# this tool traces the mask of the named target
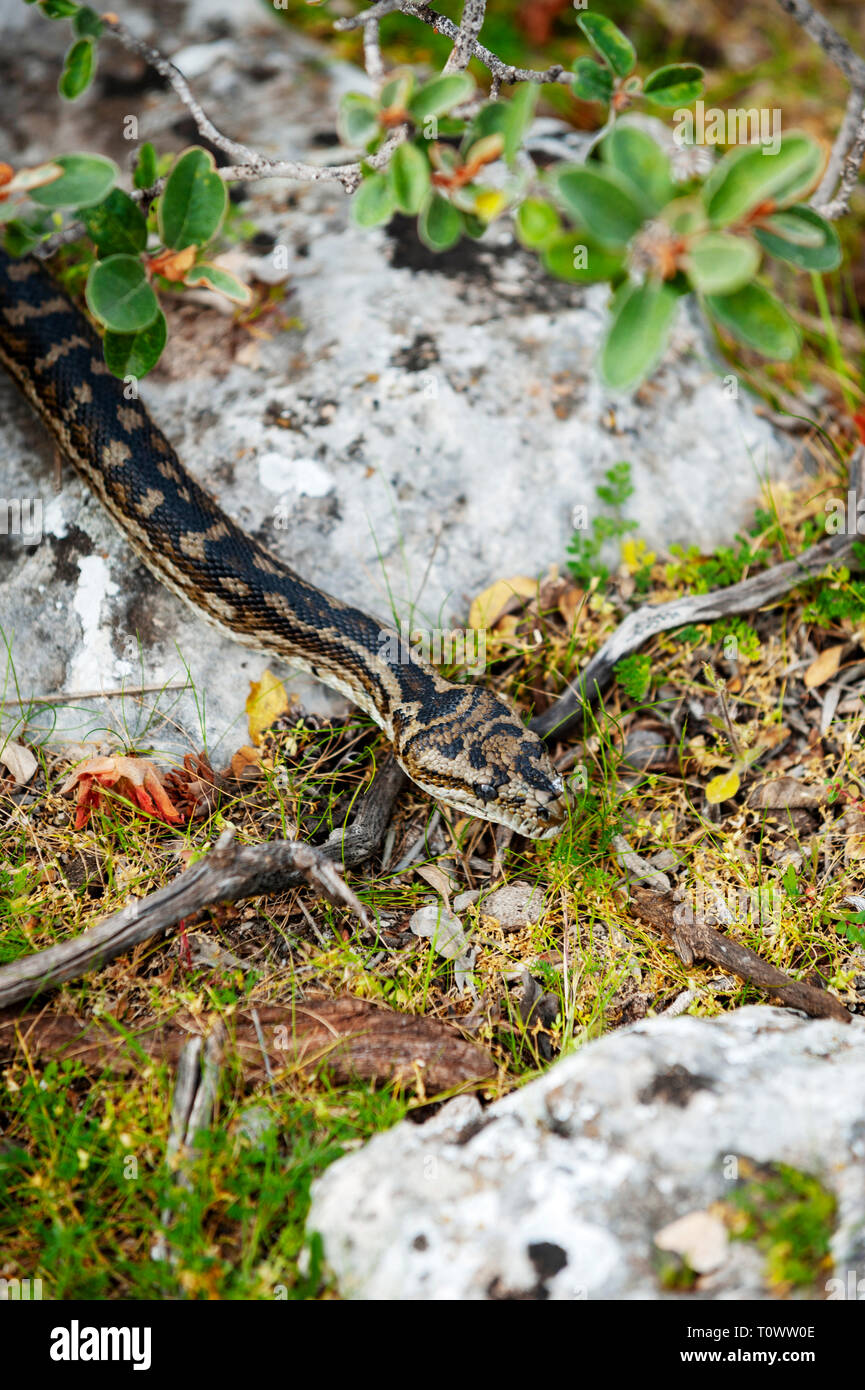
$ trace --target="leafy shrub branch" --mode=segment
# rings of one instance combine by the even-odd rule
[[[802,337],[793,317],[760,277],[764,256],[813,274],[837,267],[842,249],[831,222],[846,211],[865,148],[865,64],[805,0],[777,0],[825,50],[851,83],[848,109],[832,154],[808,133],[789,131],[772,150],[759,144],[735,145],[712,166],[679,136],[665,144],[622,117],[636,104],[681,113],[703,95],[703,72],[695,63],[671,63],[641,77],[634,46],[609,18],[589,11],[576,19],[592,53],[577,58],[570,73],[557,65],[540,72],[506,65],[479,42],[487,0],[466,0],[460,25],[411,0],[383,0],[335,27],[363,28],[365,63],[376,93],[348,93],[341,105],[338,126],[342,143],[358,157],[332,166],[270,159],[222,134],[205,114],[178,69],[111,15],[101,15],[74,0],[37,0],[46,18],[71,23],[71,41],[58,84],[62,98],[76,100],[93,81],[101,39],[111,37],[141,56],[167,80],[208,142],[233,162],[219,170],[211,153],[197,146],[160,160],[150,144],[141,146],[131,192],[120,190],[113,161],[91,154],[64,155],[29,170],[0,165],[0,213],[7,250],[45,255],[86,235],[95,252],[86,287],[87,307],[105,332],[105,360],[116,375],[143,377],[158,360],[167,338],[159,287],[205,285],[243,306],[250,291],[210,258],[227,208],[227,183],[265,178],[338,181],[353,197],[353,219],[364,228],[386,224],[397,212],[416,219],[419,238],[434,252],[447,251],[463,237],[480,238],[495,219],[511,216],[521,243],[539,256],[550,275],[575,283],[608,282],[612,291],[610,319],[599,362],[602,376],[613,389],[632,390],[664,354],[679,299],[693,294],[713,325],[771,361],[791,361],[799,352]],[[548,170],[539,170],[526,149],[539,85],[564,82],[583,100],[596,102],[605,118],[576,161],[567,159]],[[443,71],[424,81],[410,68],[387,72],[377,36],[380,18],[396,10],[434,27],[454,42]],[[473,58],[490,72],[490,91],[481,91],[467,68]]]

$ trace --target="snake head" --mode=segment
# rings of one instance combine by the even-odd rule
[[[551,839],[560,833],[567,818],[568,800],[564,785],[539,737],[524,726],[516,712],[500,697],[481,687],[460,687],[441,681],[412,718],[397,722],[394,732],[397,758],[409,776],[434,798],[462,812],[505,825],[532,839]]]

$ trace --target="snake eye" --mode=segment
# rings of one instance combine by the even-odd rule
[[[486,784],[481,784],[478,789],[478,795],[485,803],[496,799],[498,793],[496,787],[488,783]]]

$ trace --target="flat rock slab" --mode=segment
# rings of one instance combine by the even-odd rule
[[[816,1178],[837,1197],[837,1210],[831,1247],[835,1265],[806,1296],[825,1297],[822,1281],[862,1267],[865,1259],[865,1087],[865,1024],[807,1020],[780,1008],[751,1006],[716,1020],[657,1018],[608,1035],[552,1066],[545,1076],[484,1110],[474,1097],[458,1097],[424,1125],[404,1122],[333,1165],[314,1185],[308,1228],[323,1237],[325,1257],[344,1296],[367,1299],[656,1299],[668,1296],[759,1300],[771,1297],[763,1254],[747,1241],[729,1241],[713,1204],[728,1201],[735,1182],[752,1165],[787,1164]],[[656,1235],[667,1250],[686,1248],[702,1272],[696,1294],[668,1294],[660,1280]]]
[[[319,585],[371,611],[437,627],[465,621],[471,598],[495,578],[538,573],[564,558],[575,505],[595,514],[595,487],[611,464],[628,459],[637,491],[626,509],[652,547],[677,541],[707,547],[730,539],[745,518],[763,477],[792,471],[791,451],[741,391],[734,398],[695,325],[684,313],[668,360],[636,397],[614,400],[600,386],[594,368],[608,291],[567,286],[546,277],[503,225],[439,258],[424,251],[407,221],[373,233],[355,228],[338,186],[250,185],[249,214],[287,276],[283,332],[261,320],[266,337],[252,337],[212,306],[168,303],[170,341],[163,365],[142,384],[142,396],[188,466],[232,516]],[[36,546],[0,537],[0,617],[22,697],[191,681],[195,688],[109,701],[74,700],[42,722],[54,737],[133,739],[175,753],[201,747],[206,729],[211,749],[244,741],[247,682],[276,661],[251,654],[212,630],[151,578],[67,464],[59,492],[47,434],[4,375],[0,380],[0,449],[5,497],[42,500],[45,532]],[[205,107],[220,127],[268,153],[331,159],[335,112],[341,93],[366,86],[366,79],[274,20],[258,3],[207,2],[174,6],[158,31],[150,6],[123,14],[186,67]],[[171,93],[144,82],[110,38],[102,41],[100,75],[89,95],[62,110],[55,88],[67,28],[19,5],[2,11],[18,27],[2,90],[9,156],[17,165],[75,148],[109,153],[126,169],[134,145],[122,138],[127,116],[161,153],[194,142],[195,132]],[[305,677],[291,683],[312,709],[345,707]],[[273,278],[274,255],[259,251],[258,271]]]

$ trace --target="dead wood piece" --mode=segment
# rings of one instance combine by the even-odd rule
[[[465,1041],[453,1027],[438,1020],[400,1013],[352,996],[308,999],[291,1006],[266,1006],[241,1011],[231,1020],[231,1041],[248,1080],[257,1082],[301,1069],[309,1074],[324,1069],[340,1085],[357,1079],[382,1084],[392,1082],[433,1094],[480,1082],[496,1074],[496,1063],[483,1048]],[[87,1067],[131,1074],[141,1067],[141,1052],[150,1060],[176,1065],[192,1037],[200,1040],[200,1022],[187,1017],[143,1031],[128,1041],[107,1019],[82,1022],[68,1015],[53,1015],[44,1011],[19,1016],[8,1010],[0,1015],[0,1064],[25,1054],[37,1060],[60,1057],[81,1060]]]
[[[751,983],[761,986],[780,998],[784,1003],[813,1017],[849,1022],[852,1018],[847,1009],[831,994],[806,983],[794,980],[784,972],[764,960],[748,947],[743,946],[699,920],[687,920],[688,914],[672,895],[636,889],[631,896],[632,911],[641,921],[663,933],[687,966],[697,959],[707,960]]]
[[[222,1055],[225,1039],[225,1028],[221,1021],[217,1021],[206,1036],[198,1035],[188,1038],[180,1054],[172,1108],[170,1133],[166,1149],[166,1162],[173,1171],[175,1185],[187,1192],[193,1188],[190,1166],[200,1154],[195,1137],[210,1126],[217,1093]],[[157,1236],[151,1249],[151,1257],[155,1260],[168,1260],[174,1263],[177,1257],[169,1243],[167,1235],[175,1214],[168,1208],[161,1213],[162,1230]]]

